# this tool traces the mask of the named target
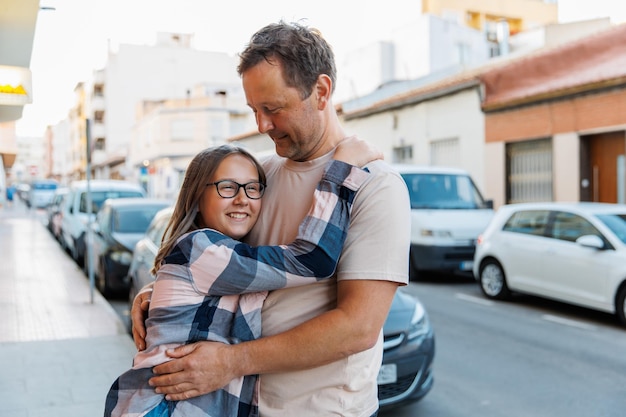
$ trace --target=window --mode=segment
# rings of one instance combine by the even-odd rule
[[[626,214],[605,214],[595,216],[600,219],[622,242],[626,243]]]
[[[114,231],[122,233],[143,233],[145,232],[156,213],[162,207],[143,207],[136,209],[128,209],[118,210],[113,216],[112,222]]]
[[[106,143],[105,138],[99,137],[101,138],[96,138],[94,148],[96,150],[105,150],[105,145]]]
[[[540,236],[546,236],[546,228],[548,223],[549,211],[545,210],[529,210],[527,211],[520,211],[513,214],[505,224],[503,228],[503,231]]]
[[[102,205],[106,199],[111,198],[141,197],[143,197],[142,193],[138,191],[118,191],[113,190],[109,191],[95,191],[91,192],[92,206],[92,213],[97,213]],[[80,198],[79,208],[79,212],[83,213],[87,213],[87,193],[82,191]]]
[[[94,96],[99,97],[105,96],[104,95],[104,88],[103,84],[96,84],[95,83],[93,93],[94,91]]]
[[[105,112],[101,110],[96,110],[94,113],[94,121],[97,123],[104,123],[104,116]]]
[[[588,221],[580,216],[572,213],[564,212],[557,212],[555,216],[552,231],[552,238],[574,242],[580,237],[586,235],[594,235],[602,237],[598,230]]]
[[[507,164],[507,203],[553,201],[552,166],[552,143],[550,139],[545,139],[506,144]]]
[[[434,166],[460,166],[460,146],[458,138],[448,138],[450,139],[435,140],[430,143],[430,164]]]
[[[158,247],[160,246],[167,224],[169,220],[169,217],[164,216],[154,222],[153,227],[149,228],[146,234],[154,244]]]
[[[485,207],[485,203],[482,197],[469,177],[465,175],[443,174],[424,174],[403,173],[402,176],[408,188],[410,197],[411,208],[416,209],[426,208],[431,209],[477,209]]]
[[[398,163],[407,163],[411,162],[413,157],[412,152],[413,149],[411,145],[404,145],[406,146],[393,147],[393,162]]]

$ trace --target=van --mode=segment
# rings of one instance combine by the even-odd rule
[[[88,213],[87,181],[82,180],[72,182],[63,203],[61,226],[61,243],[66,250],[79,265],[84,268],[86,255],[86,245],[85,240],[87,225],[92,222],[105,200],[113,198],[145,197],[145,191],[139,184],[118,180],[89,180],[89,188],[91,199],[91,214]]]
[[[437,167],[395,164],[394,167],[405,181],[409,192],[411,208],[411,242],[409,272],[411,279],[416,280],[421,273],[428,272],[471,274],[476,241],[479,235],[486,227],[493,215],[493,201],[484,199],[468,172],[461,169],[446,167]]]
[[[58,185],[57,181],[49,179],[43,179],[39,180],[35,180],[31,182],[26,203],[29,208],[46,208],[51,203]]]

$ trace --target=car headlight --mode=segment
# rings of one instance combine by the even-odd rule
[[[451,238],[452,237],[452,233],[448,230],[441,230],[425,229],[421,229],[421,235],[425,237]]]
[[[408,340],[412,340],[419,337],[423,336],[429,332],[430,326],[428,316],[424,308],[420,303],[416,303],[414,312],[411,321],[410,327],[408,333]]]
[[[126,265],[130,265],[130,264],[132,260],[132,254],[128,252],[124,251],[114,251],[116,252],[112,252],[110,256],[112,260],[120,264]]]

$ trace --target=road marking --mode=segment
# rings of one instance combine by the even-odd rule
[[[477,297],[461,293],[457,293],[456,292],[455,297],[462,300],[486,306],[490,306],[494,305],[494,302],[490,300],[484,299],[486,298]]]
[[[596,330],[597,328],[596,326],[585,323],[575,320],[568,319],[548,314],[545,314],[541,316],[544,320],[573,327],[588,330]]]

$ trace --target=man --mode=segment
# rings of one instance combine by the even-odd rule
[[[366,165],[374,175],[358,192],[353,203],[352,219],[336,275],[338,279],[299,288],[273,291],[268,297],[262,311],[263,326],[261,339],[233,345],[205,342],[184,346],[168,354],[175,360],[155,367],[151,385],[172,400],[190,398],[219,388],[237,376],[261,373],[259,408],[262,416],[321,416],[332,415],[365,417],[376,415],[378,408],[376,380],[382,357],[382,328],[397,287],[408,283],[408,256],[410,240],[410,208],[407,190],[401,178],[381,160]],[[337,144],[346,137],[331,100],[336,77],[334,57],[331,49],[318,31],[300,25],[281,22],[266,26],[256,33],[240,56],[239,70],[248,104],[255,114],[259,132],[266,134],[274,141],[277,155],[264,161],[268,184],[260,220],[246,239],[252,245],[288,243],[296,236],[298,225],[310,206],[314,190]],[[143,292],[136,299],[131,313],[136,327],[133,332],[138,347],[143,348],[142,303],[145,310],[149,292]]]

